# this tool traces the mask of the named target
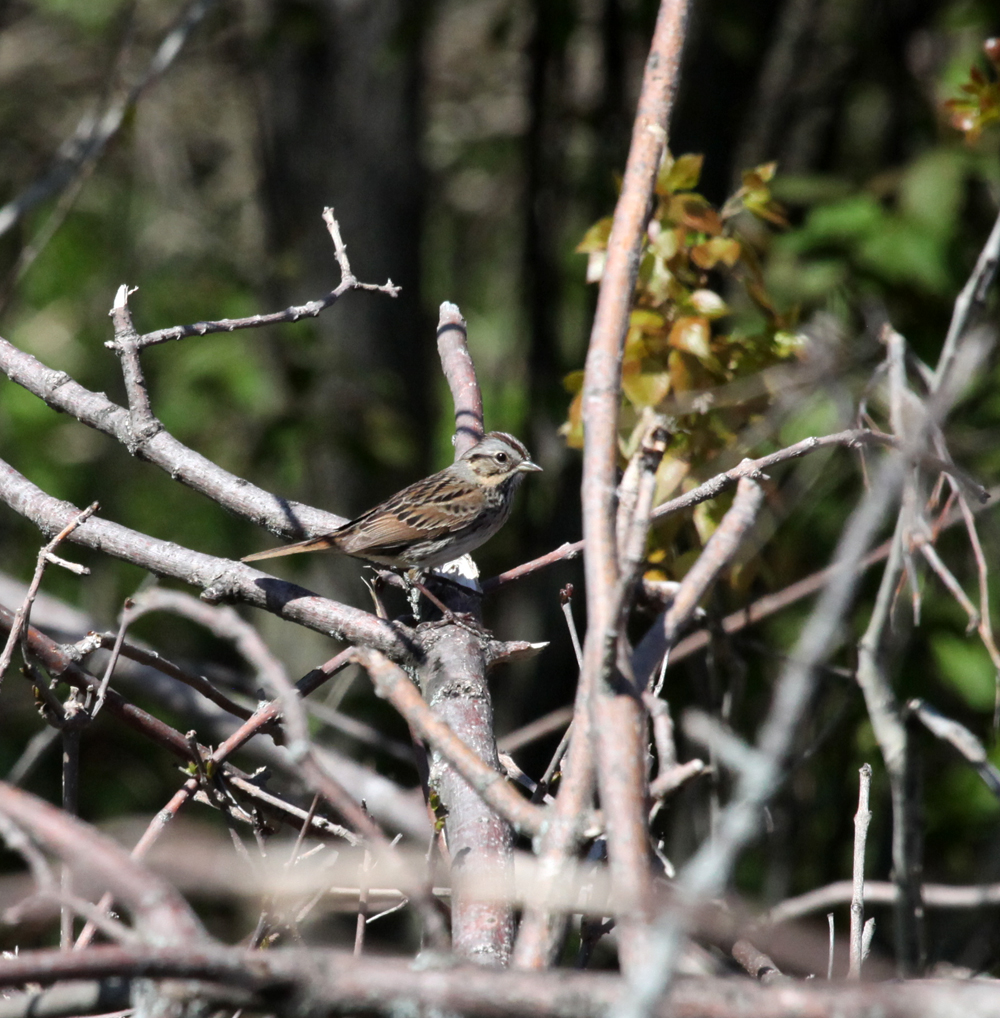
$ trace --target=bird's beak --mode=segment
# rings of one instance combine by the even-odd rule
[[[526,460],[517,466],[516,470],[519,472],[531,472],[542,471],[543,468],[530,460]]]

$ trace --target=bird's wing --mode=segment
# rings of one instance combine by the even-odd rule
[[[479,493],[466,484],[443,471],[410,485],[348,524],[337,535],[337,547],[350,555],[381,547],[394,547],[420,539],[434,540],[460,530],[477,516],[480,510]]]

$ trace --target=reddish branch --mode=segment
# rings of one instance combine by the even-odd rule
[[[619,933],[623,964],[627,969],[637,961],[636,919],[642,920],[650,894],[645,795],[644,715],[635,694],[613,693],[606,685],[603,670],[607,641],[616,626],[615,594],[618,583],[615,498],[622,354],[644,235],[650,212],[655,179],[666,147],[667,131],[677,85],[688,10],[687,0],[662,0],[646,67],[621,192],[616,206],[585,367],[582,400],[585,439],[582,496],[588,617],[589,622],[581,681],[594,691],[590,706],[596,738],[598,782],[607,819],[610,868],[619,898],[625,904]]]
[[[191,761],[191,749],[183,735],[150,714],[127,701],[110,688],[106,693],[105,704],[106,709],[132,728],[185,761]],[[41,663],[50,676],[61,679],[80,689],[96,689],[99,684],[98,680],[85,671],[67,655],[66,650],[30,625],[25,633],[30,656]],[[14,613],[0,605],[0,632],[11,629],[14,621]]]
[[[120,648],[121,657],[160,672],[190,687],[234,717],[246,720],[253,716],[253,711],[235,702],[203,676],[185,669],[154,651],[124,642]],[[116,638],[107,634],[94,634],[92,638],[102,649],[111,650],[116,642]]]
[[[105,701],[106,710],[135,731],[187,764],[197,761],[196,751],[209,760],[208,751],[169,725],[131,703],[113,689],[107,689]],[[32,626],[26,632],[27,649],[31,658],[39,663],[50,676],[83,690],[96,690],[100,682],[70,657],[65,647],[56,643]],[[210,759],[215,768],[224,763],[231,754],[281,716],[276,701],[264,706],[211,754]],[[223,775],[258,803],[264,811],[300,825],[304,812],[252,784],[245,782],[242,772],[227,764]],[[302,695],[307,695],[348,663],[348,651],[303,677],[297,686]],[[151,826],[158,834],[164,825],[159,822],[165,812],[172,816],[188,798],[198,792],[199,784],[187,782]],[[317,832],[346,834],[323,818],[316,817],[312,823]],[[0,605],[0,633],[9,630],[15,614]]]

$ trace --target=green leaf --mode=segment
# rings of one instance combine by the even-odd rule
[[[950,240],[957,225],[964,194],[967,159],[965,153],[956,148],[930,150],[906,169],[899,190],[899,208],[905,217],[917,223],[943,241]]]
[[[914,284],[932,293],[944,294],[950,290],[950,279],[946,264],[947,250],[941,240],[919,226],[896,218],[885,223],[879,231],[864,239],[857,251],[858,262],[872,273],[892,283]]]
[[[978,640],[972,637],[962,638],[946,633],[937,633],[931,639],[931,649],[942,678],[957,691],[972,708],[981,711],[993,711],[996,683],[996,672],[986,650]]]
[[[882,228],[887,217],[880,204],[871,195],[861,194],[827,205],[814,208],[808,216],[800,235],[803,241],[810,246],[818,242],[859,240],[867,237]]]
[[[637,308],[630,313],[629,323],[630,329],[635,329],[642,333],[654,333],[659,332],[665,327],[666,323],[664,316],[659,312],[647,309]]]

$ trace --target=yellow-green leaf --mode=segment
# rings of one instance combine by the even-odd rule
[[[638,308],[631,311],[629,322],[630,328],[636,329],[643,333],[655,333],[661,331],[665,326],[666,322],[664,316],[659,312],[647,309]]]
[[[743,185],[748,188],[759,188],[774,177],[777,167],[777,162],[769,162],[758,166],[743,172],[742,177]]]
[[[685,154],[673,161],[665,175],[661,172],[657,190],[661,193],[669,193],[690,190],[696,186],[700,177],[704,156],[700,154]]]
[[[574,397],[569,409],[567,421],[560,427],[559,433],[564,436],[568,447],[582,450],[584,442],[584,437],[582,415],[582,389]]]
[[[605,250],[610,235],[613,218],[609,216],[603,218],[591,226],[575,249],[576,253],[591,253]]]
[[[657,405],[665,398],[670,388],[670,374],[665,371],[642,371],[642,362],[634,361],[623,365],[622,382],[622,390],[631,403],[638,408]]]
[[[669,344],[676,349],[690,353],[702,360],[709,359],[711,355],[709,343],[710,335],[710,327],[707,319],[700,316],[682,316],[672,327],[668,340]]]
[[[673,257],[679,249],[679,242],[676,229],[662,228],[657,220],[650,223],[651,231],[655,233],[655,239],[651,238],[647,247],[649,251],[660,257],[665,261]],[[659,228],[653,231],[654,224]]]
[[[708,270],[713,268],[720,262],[731,268],[739,259],[741,254],[741,244],[733,238],[717,236],[710,239],[693,247],[690,252],[691,260],[700,268]]]
[[[673,196],[670,202],[669,215],[673,221],[695,230],[715,236],[722,232],[723,226],[720,216],[707,200],[703,196],[690,193]]]
[[[661,461],[656,474],[656,482],[655,503],[658,504],[673,496],[679,488],[690,471],[690,464],[667,453]]]
[[[581,391],[583,384],[585,373],[583,370],[577,370],[569,373],[564,377],[562,384],[568,393],[575,394]]]
[[[689,298],[689,304],[698,314],[710,320],[724,316],[729,313],[729,308],[720,295],[710,289],[699,289],[692,292]]]

